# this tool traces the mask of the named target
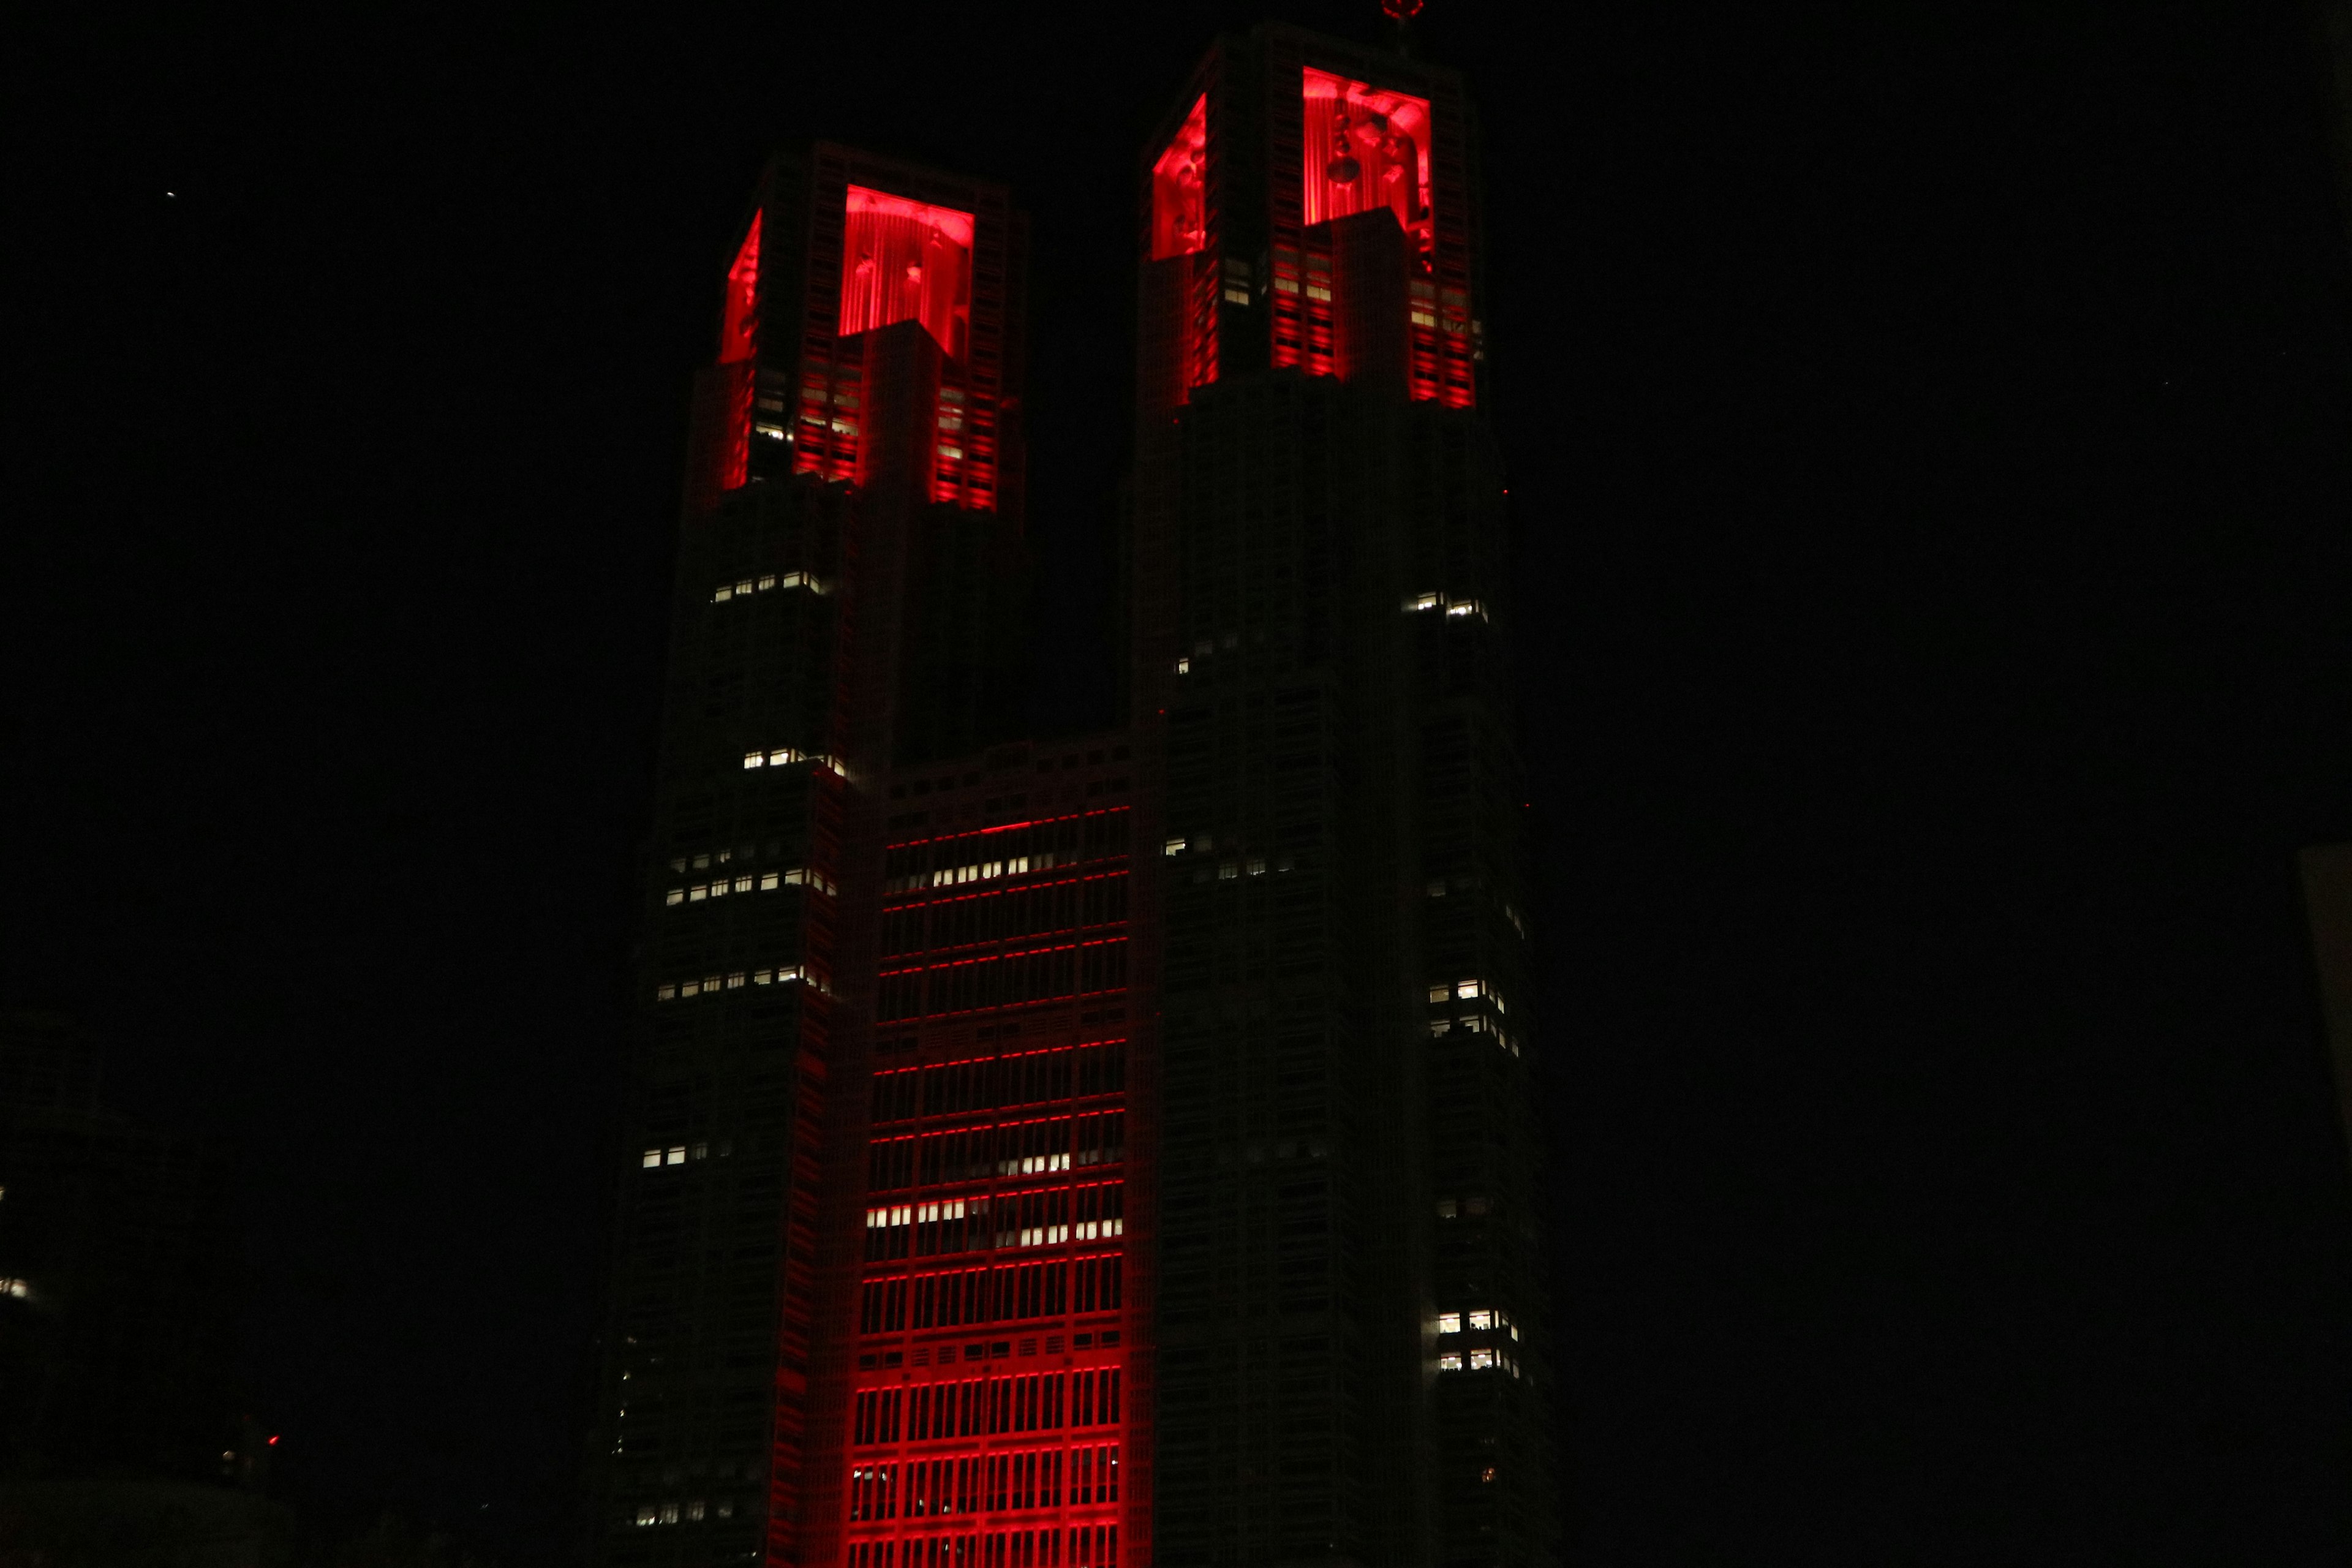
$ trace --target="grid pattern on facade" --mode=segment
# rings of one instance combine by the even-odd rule
[[[1122,1453],[1128,1442],[1125,1183],[1128,1048],[1125,953],[1130,808],[1107,804],[959,830],[894,835],[884,859],[875,1066],[870,1079],[863,1270],[856,1300],[857,1356],[849,1412],[845,1562],[853,1565],[1112,1565],[1121,1563]]]

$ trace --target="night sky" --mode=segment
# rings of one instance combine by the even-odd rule
[[[1423,50],[1467,70],[1486,123],[1493,394],[1519,532],[1526,740],[1543,879],[1543,1008],[1570,1537],[1586,1563],[2344,1562],[2352,1530],[2352,1171],[2335,1114],[2291,855],[2352,832],[2352,265],[2327,159],[2325,77],[2300,14],[2252,6],[1881,7],[1876,20],[1719,17],[1628,2],[1542,8],[1433,0]],[[625,972],[651,774],[689,372],[712,351],[719,281],[753,178],[776,140],[822,134],[1005,180],[1034,219],[1032,529],[1040,553],[1039,731],[1108,718],[1108,552],[1129,416],[1134,155],[1213,29],[1264,15],[1244,5],[642,7],[633,19],[553,7],[149,14],[89,5],[12,18],[0,633],[0,1004],[67,1009],[110,1042],[121,1108],[241,1145],[254,1405],[283,1437],[287,1495],[335,1518],[395,1507],[520,1564],[558,1561],[586,1420]],[[1376,34],[1368,0],[1279,13],[1345,35]]]

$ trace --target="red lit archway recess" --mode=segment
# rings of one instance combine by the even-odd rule
[[[840,1561],[847,1568],[1113,1568],[1140,1560],[1136,1542],[1120,1542],[1127,1455],[1132,1451],[1126,1223],[1128,808],[1110,807],[890,845],[887,857],[866,1210]]]
[[[720,489],[740,487],[747,479],[755,384],[751,364],[756,351],[758,268],[762,216],[756,211],[728,273],[719,364],[740,367],[725,377],[724,385],[728,403],[725,420],[725,447],[720,455]]]
[[[864,418],[862,387],[865,334],[899,321],[918,321],[942,351],[943,366],[932,468],[931,500],[990,511],[998,507],[1000,436],[1010,404],[1003,399],[1005,238],[1001,216],[992,235],[974,211],[919,200],[852,179],[845,183],[834,219],[820,219],[813,251],[834,297],[828,300],[813,284],[793,467],[830,479],[854,479]]]
[[[1410,284],[1411,395],[1465,408],[1475,404],[1475,333],[1470,310],[1460,191],[1442,192],[1433,184],[1438,129],[1431,100],[1307,66],[1301,68],[1298,250],[1292,257],[1276,239],[1274,364],[1296,364],[1314,374],[1332,374],[1331,272],[1328,222],[1360,213],[1388,208],[1406,235],[1412,267]]]
[[[1181,127],[1153,163],[1150,260],[1160,262],[1194,257],[1182,285],[1175,349],[1185,391],[1215,382],[1218,372],[1217,310],[1219,281],[1215,257],[1205,254],[1210,244],[1207,175],[1208,98],[1205,93],[1197,97]]]

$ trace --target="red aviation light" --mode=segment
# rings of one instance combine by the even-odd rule
[[[852,184],[848,186],[838,332],[845,337],[908,320],[919,320],[949,358],[961,361],[967,354],[974,215]]]
[[[1198,253],[1206,246],[1205,162],[1207,95],[1202,94],[1194,103],[1179,132],[1153,165],[1153,208],[1150,258],[1155,260]]]
[[[1372,89],[1368,85],[1309,68],[1303,71],[1304,116],[1303,221],[1309,226],[1386,205],[1425,259],[1431,248],[1430,155],[1431,113],[1427,100]]]

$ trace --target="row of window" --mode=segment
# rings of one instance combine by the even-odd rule
[[[722,1520],[732,1518],[735,1504],[730,1500],[722,1500],[711,1505],[702,1499],[681,1502],[674,1501],[639,1505],[635,1516],[635,1525],[642,1527],[698,1522],[709,1517]]]
[[[1464,1332],[1465,1326],[1471,1331],[1507,1330],[1514,1341],[1519,1338],[1518,1328],[1506,1313],[1498,1310],[1479,1309],[1462,1312],[1440,1313],[1436,1320],[1436,1331],[1440,1335]]]
[[[656,1000],[661,1002],[740,989],[748,985],[808,984],[822,994],[830,994],[830,988],[822,976],[812,975],[801,965],[797,964],[740,972],[658,985],[656,990]]]
[[[1124,988],[1127,973],[1127,942],[1124,936],[1019,953],[988,956],[881,976],[876,1015],[878,1023],[1022,1005],[1030,1002]]]
[[[1480,1016],[1465,1016],[1456,1018],[1437,1018],[1430,1021],[1430,1033],[1433,1037],[1442,1037],[1458,1030],[1467,1033],[1488,1033],[1499,1047],[1517,1058],[1523,1055],[1520,1041],[1505,1031],[1494,1021]]]
[[[724,603],[739,597],[747,597],[756,593],[777,589],[804,588],[819,595],[828,594],[830,589],[812,574],[799,571],[780,574],[766,574],[719,585],[712,595],[712,603]]]
[[[1464,1352],[1447,1352],[1440,1353],[1437,1359],[1438,1370],[1443,1373],[1495,1369],[1506,1371],[1515,1378],[1521,1376],[1521,1371],[1517,1362],[1501,1351],[1490,1349],[1473,1349]]]
[[[852,1520],[857,1521],[1055,1509],[1066,1506],[1091,1506],[1118,1501],[1118,1444],[926,1458],[898,1464],[861,1464],[851,1467]],[[859,1443],[876,1440],[860,1435]]]
[[[822,873],[809,868],[795,868],[715,879],[709,883],[668,889],[665,896],[666,907],[724,897],[731,893],[774,890],[781,887],[811,886],[832,897],[838,892],[834,883]]]
[[[1123,1235],[1123,1184],[1109,1183],[995,1197],[971,1196],[917,1204],[878,1205],[866,1210],[867,1260],[947,1255],[992,1248],[1001,1250],[1105,1239]]]
[[[1497,1013],[1507,1013],[1507,1007],[1497,993],[1488,984],[1477,978],[1467,978],[1450,984],[1442,983],[1428,987],[1428,999],[1431,1004],[1442,1004],[1454,999],[1474,1000],[1483,997],[1492,1002]]]
[[[1450,598],[1442,593],[1429,592],[1405,596],[1401,607],[1407,613],[1439,611],[1448,617],[1475,617],[1483,621],[1488,619],[1487,611],[1482,601],[1475,598]]]
[[[1122,1306],[1122,1258],[1114,1254],[866,1280],[861,1288],[860,1329],[869,1334],[954,1327],[1116,1310]],[[955,1346],[939,1347],[942,1363],[955,1360]],[[976,1343],[966,1348],[967,1359],[989,1347]],[[1117,1331],[1109,1331],[1104,1343],[1116,1342]],[[918,1365],[927,1360],[927,1352],[917,1351]],[[1089,1334],[1077,1337],[1082,1347],[1092,1339]]]
[[[877,1192],[1003,1176],[1032,1175],[1118,1163],[1124,1155],[1124,1112],[1108,1111],[878,1140],[869,1147],[869,1189]]]
[[[744,753],[742,765],[746,770],[772,766],[781,766],[805,762],[840,776],[845,776],[845,765],[837,759],[827,753],[807,753],[793,748],[782,747],[763,751],[754,751]]]
[[[1114,1426],[1119,1423],[1121,1370],[1115,1367],[909,1384],[889,1393],[902,1396],[900,1403],[877,1404],[875,1420],[897,1430],[899,1412],[903,1410],[906,1442]],[[887,1512],[861,1517],[887,1518]]]
[[[1121,806],[898,845],[886,852],[885,894],[980,879],[977,868],[992,864],[1001,867],[1021,859],[1031,870],[1126,855],[1128,849],[1129,807]],[[942,869],[955,874],[944,879],[937,876]]]
[[[1120,1092],[1125,1087],[1125,1040],[1109,1040],[878,1072],[872,1079],[871,1115],[876,1123],[1001,1110],[1028,1104]]]
[[[642,1167],[647,1169],[685,1164],[690,1159],[698,1161],[710,1157],[710,1144],[707,1142],[697,1142],[689,1145],[673,1145],[667,1148],[656,1147],[645,1150],[642,1158]],[[723,1159],[731,1152],[731,1142],[722,1140],[718,1146],[718,1155]]]
[[[1071,1527],[924,1535],[907,1538],[854,1541],[847,1547],[845,1568],[1118,1568],[1118,1525],[1106,1523]]]
[[[970,893],[908,903],[884,913],[880,951],[887,956],[1025,938],[1091,926],[1120,923],[1128,914],[1129,879],[1124,869],[1009,887],[983,888]]]

